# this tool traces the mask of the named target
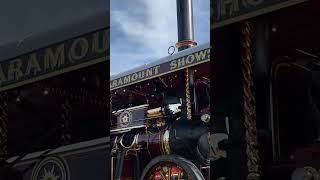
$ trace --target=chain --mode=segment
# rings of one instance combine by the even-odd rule
[[[8,115],[8,97],[6,92],[1,92],[0,95],[0,162],[3,161],[5,161],[7,157],[7,133]]]
[[[191,120],[190,119],[192,118],[191,105],[190,89],[189,80],[189,70],[187,67],[185,70],[185,84],[186,100],[187,115],[187,119]]]
[[[253,69],[251,47],[252,43],[251,42],[251,24],[248,22],[243,22],[240,27],[242,36],[241,43],[241,48],[242,46],[241,53],[242,66],[243,80],[243,87],[244,111],[244,115],[245,121],[244,119],[245,131],[245,138],[247,145],[246,151],[247,157],[248,176],[247,177],[248,180],[256,180],[260,179],[259,164],[258,144],[257,137],[256,119],[255,100],[253,89]]]
[[[63,145],[67,145],[71,143],[71,135],[70,131],[71,119],[71,106],[69,101],[67,100],[64,101],[66,102],[62,104],[62,110],[61,119],[62,121],[61,126],[62,130],[61,139],[63,143]]]

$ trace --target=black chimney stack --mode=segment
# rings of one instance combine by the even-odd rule
[[[176,45],[179,51],[186,49],[195,45],[197,44],[194,42],[193,21],[193,13],[192,0],[177,0],[177,17],[178,37],[178,41]]]

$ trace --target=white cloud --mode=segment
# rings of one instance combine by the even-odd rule
[[[117,10],[112,12],[111,21],[117,24],[122,32],[132,41],[133,41],[144,46],[149,47],[154,54],[154,56],[159,56],[164,54],[169,46],[174,44],[177,36],[176,29],[176,23],[175,10],[176,8],[175,1],[169,0],[145,0],[140,2],[145,4],[145,9],[138,9],[140,10],[144,10],[144,16],[146,16],[146,21],[142,21],[138,18],[132,15],[134,11],[135,7],[129,8],[128,7],[128,11],[121,11]]]
[[[116,36],[119,32],[114,31],[120,31],[122,36],[120,37],[111,38],[111,74],[118,73],[146,63],[146,61],[151,59],[155,60],[168,55],[167,52],[169,46],[174,45],[177,41],[177,33],[176,0],[135,0],[137,4],[132,4],[133,0],[129,1],[131,6],[127,8],[113,9],[113,5],[111,4],[111,36]],[[202,24],[198,20],[204,18],[202,11],[203,7],[210,7],[209,6],[194,6],[198,10],[194,10],[194,16],[201,17],[202,18],[194,19],[196,24]],[[194,36],[200,39],[206,39],[209,29],[208,25],[208,31],[200,32]],[[113,0],[113,3],[118,3],[118,7],[125,4],[128,7],[124,0],[116,1],[118,0]],[[209,3],[209,0],[202,0],[205,1]],[[142,48],[144,51],[140,52]]]

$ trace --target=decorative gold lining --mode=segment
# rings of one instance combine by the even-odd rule
[[[137,146],[138,142],[139,134],[137,134],[135,135],[131,145],[127,147],[127,146],[124,145],[122,141],[125,134],[123,134],[120,138],[119,142],[122,147],[128,149],[135,148],[133,147]]]

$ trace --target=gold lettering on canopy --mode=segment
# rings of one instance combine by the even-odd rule
[[[19,78],[23,76],[23,72],[21,71],[22,63],[21,59],[16,59],[11,61],[10,61],[8,73],[8,80],[19,80]]]
[[[69,59],[72,63],[75,60],[79,60],[83,58],[87,55],[88,49],[88,43],[87,39],[83,38],[78,38],[80,39],[76,39],[72,44],[71,48],[69,52]],[[80,49],[80,50],[77,54],[77,50]]]
[[[65,64],[64,45],[63,43],[56,48],[54,52],[52,48],[48,48],[45,50],[44,61],[44,69],[45,71],[49,69],[51,70],[59,67]]]
[[[25,54],[15,58],[4,61],[0,61],[0,90],[8,89],[29,83],[34,79],[40,80],[79,68],[87,66],[108,60],[109,56],[108,52],[109,48],[109,29],[103,29],[98,31],[84,35],[80,37],[67,40],[48,47],[37,50],[31,53]]]
[[[30,60],[29,58],[28,64],[26,70],[26,75],[29,75],[33,69],[33,73],[34,75],[38,73],[37,72],[41,71],[41,68],[38,61],[35,53],[34,53],[30,55]]]

